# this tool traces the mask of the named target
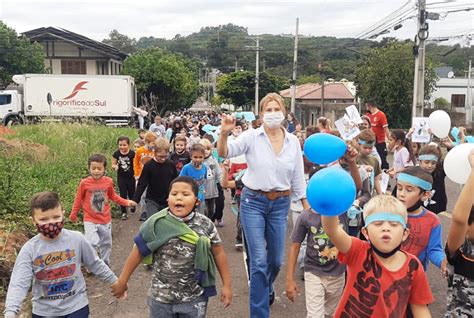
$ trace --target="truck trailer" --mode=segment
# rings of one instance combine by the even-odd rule
[[[134,116],[132,109],[136,104],[136,90],[134,80],[131,76],[87,75],[23,74],[25,75],[14,75],[13,80],[17,85],[12,88],[0,92],[0,121],[5,125],[32,123],[44,121],[79,121],[85,119],[95,120],[108,125],[128,125]]]

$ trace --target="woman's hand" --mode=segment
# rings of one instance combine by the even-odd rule
[[[235,127],[236,121],[234,116],[233,115],[229,115],[223,114],[221,122],[221,133],[230,133]]]

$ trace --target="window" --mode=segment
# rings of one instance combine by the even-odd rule
[[[465,94],[452,94],[451,97],[451,103],[452,107],[465,107]]]
[[[11,95],[0,95],[0,105],[4,105],[11,104]]]
[[[64,74],[86,74],[86,61],[84,60],[61,60],[61,73]]]

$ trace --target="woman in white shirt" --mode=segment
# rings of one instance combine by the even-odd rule
[[[277,276],[283,261],[288,212],[291,201],[301,200],[304,208],[309,209],[305,193],[306,186],[303,168],[303,159],[299,141],[296,136],[287,132],[281,125],[285,117],[285,109],[283,99],[277,93],[270,93],[260,101],[260,116],[263,120],[263,125],[257,129],[249,130],[243,133],[236,139],[228,144],[227,140],[229,133],[235,126],[235,118],[231,115],[223,115],[221,126],[221,132],[217,145],[220,157],[229,158],[246,155],[248,168],[242,179],[245,186],[242,190],[240,212],[243,231],[247,242],[250,265],[250,316],[262,318],[269,317],[269,307],[273,302],[275,293],[273,287],[273,283]]]

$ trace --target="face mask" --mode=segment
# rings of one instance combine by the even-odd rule
[[[400,250],[402,244],[401,243],[391,251],[387,252],[383,252],[376,248],[369,240],[369,242],[373,251],[378,255],[383,258],[388,258],[395,254],[396,252]]]
[[[197,168],[198,167],[201,165],[200,163],[192,161],[192,165]]]
[[[274,129],[279,127],[284,119],[284,116],[282,112],[281,111],[279,112],[275,112],[265,113],[263,117],[263,121],[269,128]]]
[[[43,225],[36,224],[37,231],[41,234],[51,239],[53,239],[57,237],[60,233],[64,225],[64,220],[63,220],[59,222],[58,222],[42,224]]]
[[[412,206],[413,207],[407,208],[408,213],[409,212],[413,212],[417,210],[417,209],[423,205],[423,201],[419,200]]]

